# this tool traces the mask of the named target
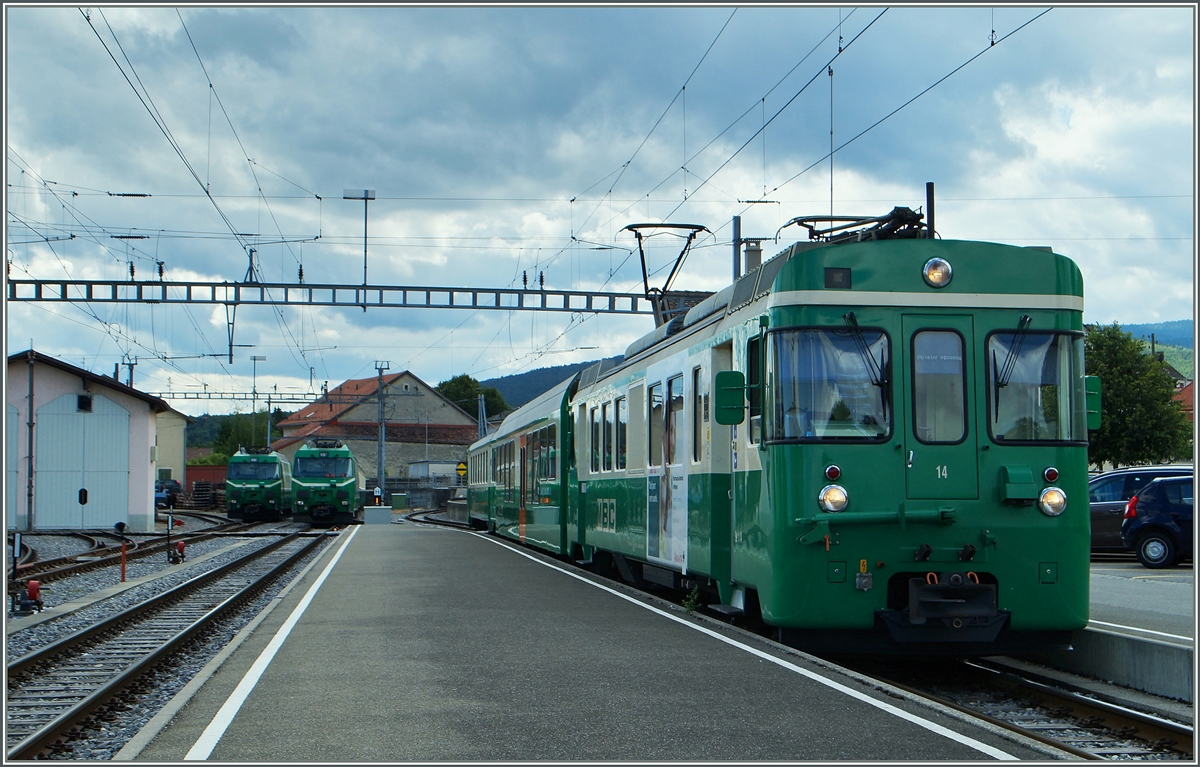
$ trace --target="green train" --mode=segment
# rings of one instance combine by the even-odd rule
[[[365,478],[352,452],[340,440],[316,439],[298,449],[293,458],[293,483],[295,490],[295,521],[309,523],[315,526],[343,526],[351,524],[362,524],[366,497]]]
[[[284,456],[265,447],[242,447],[229,461],[226,474],[226,493],[228,518],[246,521],[259,520],[279,520],[293,513],[293,495],[291,465]]]
[[[617,364],[598,363],[509,415],[497,431],[472,445],[468,462],[471,521],[499,534],[640,585],[653,584],[697,597],[711,611],[765,630],[789,645],[819,651],[981,655],[1063,645],[1088,622],[1090,526],[1087,496],[1087,430],[1099,426],[1099,381],[1083,375],[1082,274],[1072,261],[1045,248],[936,239],[915,212],[898,207],[892,215],[818,233],[805,218],[812,242],[798,242],[632,345]]]

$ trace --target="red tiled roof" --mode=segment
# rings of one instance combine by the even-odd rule
[[[1183,410],[1189,420],[1194,420],[1194,410],[1193,381],[1188,381],[1179,388],[1173,397],[1174,400],[1180,402]]]
[[[336,418],[341,414],[360,404],[363,400],[376,394],[378,390],[378,376],[369,378],[348,380],[328,392],[328,401],[323,397],[287,417],[277,424],[280,428],[323,423]],[[383,380],[385,388],[406,373],[402,371],[391,375],[384,375]]]

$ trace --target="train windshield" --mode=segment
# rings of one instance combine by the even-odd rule
[[[350,477],[350,459],[343,457],[297,457],[294,462],[293,477],[308,478]]]
[[[280,464],[272,462],[264,463],[245,461],[232,461],[228,466],[227,479],[234,480],[272,480],[281,478]]]
[[[772,333],[768,366],[768,378],[774,399],[774,424],[768,427],[771,441],[812,441],[819,440],[880,441],[887,438],[891,430],[890,394],[888,380],[890,365],[890,345],[888,337],[879,329],[855,328],[830,330],[781,330]]]
[[[1083,338],[1077,334],[1017,331],[996,332],[988,339],[989,391],[989,430],[995,442],[1086,442],[1086,405],[1083,387]]]

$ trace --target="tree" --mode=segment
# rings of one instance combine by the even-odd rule
[[[213,443],[214,453],[220,453],[227,456],[233,456],[241,446],[261,446],[267,444],[267,412],[265,408],[253,414],[236,413],[227,417],[221,425],[218,435]]]
[[[1192,429],[1179,404],[1172,399],[1175,389],[1174,382],[1159,360],[1152,356],[1144,343],[1114,324],[1110,326],[1088,326],[1085,338],[1086,374],[1099,376],[1102,387],[1102,427],[1090,434],[1089,462],[1098,466],[1108,463],[1114,466],[1172,461],[1191,454]]]
[[[461,374],[438,384],[435,388],[439,393],[471,415],[476,415],[478,407],[478,396],[483,393],[485,400],[485,405],[489,418],[509,409],[502,396],[495,387],[482,387],[477,380],[466,374]]]

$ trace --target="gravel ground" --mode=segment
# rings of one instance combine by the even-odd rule
[[[7,637],[7,658],[8,662],[82,628],[112,615],[191,579],[274,542],[273,538],[257,537],[253,538],[225,538],[201,542],[187,549],[189,558],[195,558],[212,551],[228,550],[206,560],[154,579],[97,602],[93,605],[14,633]],[[62,604],[119,583],[119,567],[111,567],[79,574],[45,584],[42,593],[47,607]],[[168,565],[156,556],[153,562],[143,560],[127,563],[127,580],[164,571]],[[22,618],[9,614],[9,626],[19,626]]]
[[[50,757],[62,760],[109,760],[218,653],[311,561],[322,554],[332,537],[326,543],[295,564],[289,573],[280,578],[251,603],[193,642],[189,654],[159,667],[155,686],[124,711],[117,712],[115,721],[101,723],[100,729],[90,732],[88,738],[70,743],[70,750]],[[213,548],[226,547],[239,540],[248,540],[247,545],[219,555],[196,566],[182,569],[172,574],[141,585],[72,614],[8,636],[8,656],[9,660],[85,624],[114,613],[131,603],[151,596],[256,548],[272,542],[270,538],[246,539],[227,539],[202,543],[188,549],[189,556],[198,556],[207,543]],[[71,584],[70,590],[86,594],[86,584],[80,582]],[[96,576],[85,574],[58,582],[63,584],[81,578],[104,577],[102,573]],[[146,566],[149,573],[166,566],[164,562]],[[112,584],[108,575],[107,582],[92,586],[92,591]]]

